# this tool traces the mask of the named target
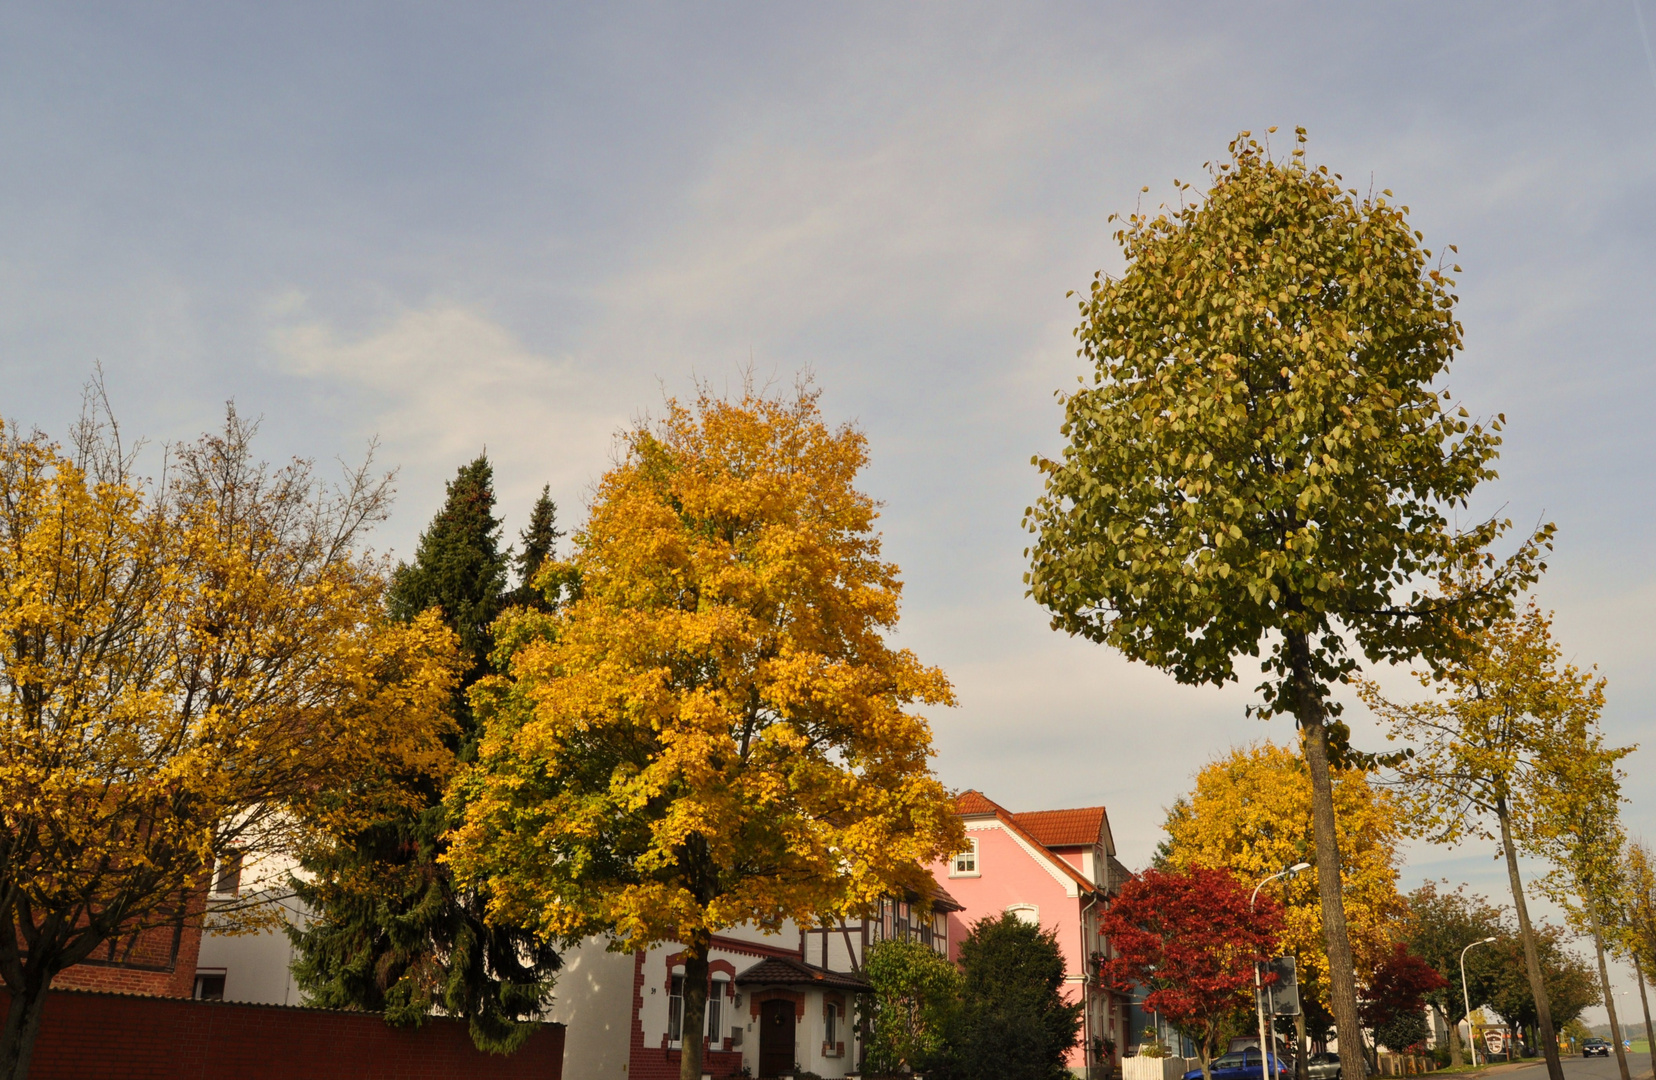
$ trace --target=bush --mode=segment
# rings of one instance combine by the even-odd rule
[[[1060,993],[1067,970],[1055,933],[1027,924],[1012,914],[978,921],[961,945],[962,1000],[945,1022],[945,1046],[932,1075],[939,1080],[1069,1080],[1071,1074],[1065,1062],[1066,1052],[1075,1045],[1080,1027],[1082,1005],[1066,1003]]]
[[[869,950],[864,973],[875,990],[858,1003],[870,1030],[865,1065],[870,1075],[897,1074],[907,1070],[924,1071],[941,1052],[946,1022],[956,1004],[962,976],[954,965],[924,944],[904,941],[886,941]]]

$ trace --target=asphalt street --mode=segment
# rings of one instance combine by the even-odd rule
[[[1613,1054],[1607,1058],[1583,1058],[1579,1056],[1565,1057],[1562,1062],[1566,1080],[1621,1080],[1616,1059]],[[1527,1064],[1519,1068],[1498,1070],[1499,1080],[1537,1080],[1546,1076],[1545,1060],[1537,1059],[1534,1064]],[[1629,1075],[1633,1080],[1652,1080],[1652,1067],[1648,1053],[1628,1054]]]

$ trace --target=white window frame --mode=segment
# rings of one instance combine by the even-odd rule
[[[948,876],[952,878],[964,878],[981,877],[981,858],[978,838],[968,837],[969,848],[952,856],[950,860],[950,870]],[[962,862],[968,862],[968,868],[962,869]]]
[[[706,1036],[709,1041],[709,1049],[715,1050],[722,1049],[724,1035],[720,1034],[724,1020],[723,1013],[727,988],[730,984],[728,979],[715,977],[711,979],[704,1020]],[[715,1023],[716,1017],[719,1022]]]
[[[1038,928],[1040,924],[1038,905],[1023,903],[1008,906],[1005,910],[1006,914],[1015,915],[1023,921]]]
[[[683,1024],[683,993],[686,977],[681,973],[670,973],[667,998],[667,1038],[670,1046],[682,1046]],[[675,1004],[676,1002],[678,1031],[675,1035]]]

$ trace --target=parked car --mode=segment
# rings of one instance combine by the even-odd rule
[[[1307,1069],[1310,1080],[1341,1080],[1341,1065],[1339,1055],[1331,1053],[1317,1053],[1309,1055],[1307,1062]]]
[[[1602,1039],[1597,1037],[1585,1040],[1582,1045],[1582,1057],[1598,1056],[1608,1057],[1611,1049],[1609,1043]]]
[[[1213,1061],[1210,1066],[1211,1080],[1258,1080],[1261,1074],[1261,1060],[1257,1046],[1242,1051],[1228,1052]],[[1292,1076],[1291,1060],[1270,1055],[1265,1066],[1276,1077],[1284,1078]],[[1199,1068],[1184,1074],[1183,1080],[1202,1080],[1202,1072]]]

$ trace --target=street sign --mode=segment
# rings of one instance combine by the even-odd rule
[[[1270,960],[1266,965],[1266,974],[1276,974],[1276,981],[1262,989],[1264,1010],[1268,1016],[1291,1017],[1300,1015],[1296,960],[1294,956],[1282,956]]]
[[[1484,1037],[1488,1053],[1492,1056],[1502,1054],[1505,1046],[1504,1032],[1500,1030],[1489,1030],[1484,1032]]]

